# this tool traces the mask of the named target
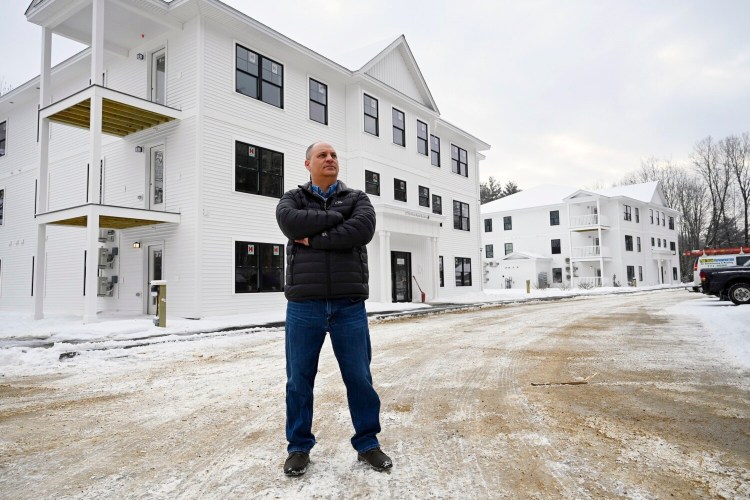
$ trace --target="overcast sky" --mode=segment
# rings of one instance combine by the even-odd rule
[[[608,186],[639,166],[642,158],[657,156],[685,162],[695,142],[709,135],[719,138],[750,130],[750,0],[687,1],[579,0],[434,0],[428,1],[291,0],[225,0],[228,4],[334,61],[341,61],[343,50],[405,35],[444,119],[492,145],[480,170],[481,179],[515,180],[523,190],[545,182],[579,187]],[[30,0],[3,0],[3,14],[0,20],[0,46],[5,47],[0,68],[0,78],[16,87],[39,73],[40,28],[27,22],[23,16]],[[56,37],[53,42],[53,62],[57,62],[77,51],[76,46]]]

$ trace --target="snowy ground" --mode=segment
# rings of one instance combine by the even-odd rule
[[[104,318],[94,325],[81,325],[79,318],[52,318],[35,323],[24,317],[0,315],[0,498],[54,497],[321,498],[364,497],[422,498],[426,497],[625,498],[750,497],[750,309],[682,290],[610,289],[597,294],[548,300],[554,292],[537,291],[527,303],[522,293],[503,291],[464,298],[467,305],[501,300],[502,304],[469,305],[461,312],[443,312],[435,305],[426,314],[372,317],[373,375],[382,400],[383,446],[395,459],[391,474],[379,474],[357,463],[348,441],[351,431],[343,387],[329,344],[324,347],[316,389],[316,445],[310,470],[304,478],[288,479],[281,474],[285,444],[283,438],[284,351],[282,330],[278,326],[224,331],[215,330],[281,321],[277,314],[173,322],[166,331],[149,325],[149,318],[129,319]],[[531,386],[535,383],[579,382],[590,376],[588,384]],[[368,309],[392,310],[392,305],[368,304]]]

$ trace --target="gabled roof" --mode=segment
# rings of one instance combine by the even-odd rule
[[[503,212],[545,206],[563,204],[565,198],[572,194],[576,189],[565,186],[543,184],[493,201],[480,206],[482,214],[488,213]]]
[[[592,190],[578,190],[566,197],[566,201],[574,198],[578,198],[584,196],[615,198],[623,197],[646,203],[651,203],[661,205],[668,208],[666,202],[660,183],[657,181],[612,187],[611,188]]]
[[[401,35],[361,67],[355,70],[355,74],[367,75],[379,81],[429,108],[439,114],[439,110],[435,102],[404,35]]]
[[[551,260],[551,257],[541,255],[530,252],[518,251],[514,251],[500,258],[499,260]]]

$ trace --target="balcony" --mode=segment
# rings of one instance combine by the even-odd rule
[[[587,214],[585,215],[575,215],[570,217],[570,226],[571,230],[580,231],[594,230],[600,228],[605,228],[609,226],[609,222],[607,216],[596,214]]]
[[[578,260],[590,260],[602,258],[611,258],[611,253],[609,247],[597,246],[581,246],[572,248],[572,258]]]

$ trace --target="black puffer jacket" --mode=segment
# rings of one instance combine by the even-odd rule
[[[339,181],[337,189],[327,200],[313,191],[309,182],[285,193],[279,202],[276,212],[279,227],[288,238],[285,295],[289,301],[332,298],[369,298],[369,277],[366,244],[371,241],[375,230],[375,212],[366,194],[361,191],[349,188]],[[309,247],[293,242],[308,237]]]

